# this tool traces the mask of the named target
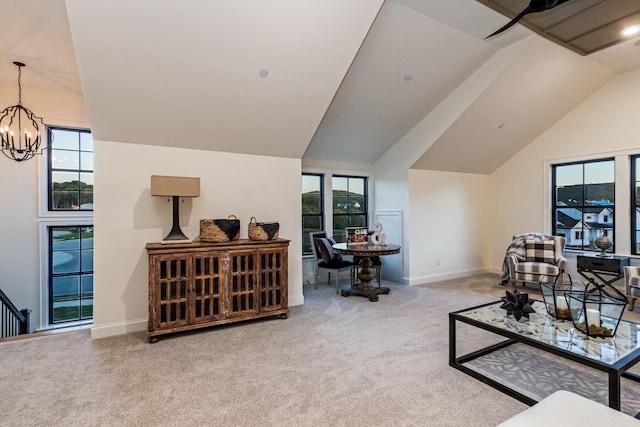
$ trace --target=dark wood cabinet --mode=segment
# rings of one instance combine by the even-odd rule
[[[151,342],[156,342],[159,335],[268,316],[279,316],[286,319],[288,311],[288,250],[289,240],[255,241],[243,239],[227,243],[210,243],[198,242],[169,245],[149,242],[146,247],[149,257],[149,307],[148,336]]]

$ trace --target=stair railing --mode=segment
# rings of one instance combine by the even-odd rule
[[[29,333],[30,327],[30,323],[29,319],[31,311],[30,309],[26,309],[18,310],[2,290],[0,290],[0,338],[2,338]]]

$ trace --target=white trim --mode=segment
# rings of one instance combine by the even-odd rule
[[[136,319],[136,320],[106,324],[99,326],[95,326],[91,328],[91,340],[126,334],[136,332],[147,331],[148,327],[148,319]]]
[[[443,273],[418,277],[409,279],[409,285],[414,286],[438,282],[445,280],[460,279],[460,278],[471,277],[475,275],[488,273],[492,272],[492,268],[481,267],[477,268],[471,269],[448,273]]]

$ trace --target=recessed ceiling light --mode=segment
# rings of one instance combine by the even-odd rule
[[[269,74],[269,70],[267,69],[262,69],[259,71],[259,75],[262,77],[267,77]]]
[[[408,74],[404,76],[404,80],[406,81],[410,81],[412,79],[412,75],[410,74]]]
[[[640,25],[634,25],[626,27],[621,32],[623,36],[628,37],[636,35],[640,33]]]

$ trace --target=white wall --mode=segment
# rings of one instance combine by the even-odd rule
[[[252,215],[260,221],[278,220],[280,224],[280,237],[292,240],[289,249],[289,302],[290,306],[303,304],[302,285],[301,236],[301,169],[300,160],[140,145],[102,141],[95,141],[95,147],[95,299],[92,337],[97,338],[147,329],[148,312],[148,260],[145,248],[146,243],[160,241],[169,231],[172,220],[171,204],[166,198],[150,196],[150,175],[192,176],[201,178],[201,197],[185,200],[180,207],[181,228],[188,237],[195,238],[199,233],[199,220],[203,218],[225,218],[232,213],[241,220],[241,238],[247,238],[247,225]]]
[[[415,259],[422,263],[421,257],[428,256],[422,243],[414,244],[414,240],[426,238],[421,233],[417,233],[411,228],[414,224],[434,219],[433,206],[412,202],[414,197],[429,199],[429,195],[425,195],[422,191],[430,191],[430,183],[419,182],[424,178],[430,179],[435,177],[438,182],[443,175],[433,174],[412,173],[411,167],[425,152],[474,101],[486,88],[514,59],[527,43],[529,39],[525,39],[499,51],[412,129],[399,141],[395,144],[374,164],[375,185],[375,210],[401,210],[403,214],[403,232],[402,251],[405,281],[409,283],[422,283],[435,275],[448,275],[450,270],[441,263],[437,271],[425,270],[425,266],[414,265],[411,261]],[[444,228],[453,228],[458,225],[444,221]],[[452,241],[452,246],[457,252],[462,249]],[[449,240],[444,239],[440,244],[448,245]],[[417,276],[414,271],[414,267],[421,271]],[[476,265],[475,261],[467,265]],[[468,214],[460,211],[459,215]],[[470,258],[476,256],[471,252]],[[441,196],[435,195],[436,200]]]
[[[497,270],[501,264],[506,249],[514,234],[531,231],[551,232],[551,225],[549,182],[551,163],[601,157],[614,155],[621,160],[629,153],[640,153],[640,121],[637,116],[640,111],[640,68],[616,76],[555,124],[491,175],[491,227],[490,266]],[[627,185],[628,167],[623,162],[617,162],[616,176],[621,185],[616,187],[616,252],[629,253],[629,226],[628,222],[629,190]]]
[[[27,308],[31,309],[31,330],[37,329],[41,322],[41,283],[46,277],[41,277],[41,265],[39,231],[41,220],[46,220],[50,215],[43,211],[47,208],[39,206],[41,191],[47,191],[39,186],[42,168],[46,171],[46,164],[42,156],[23,162],[15,162],[0,154],[0,199],[2,205],[0,211],[0,287],[14,303],[18,309]],[[38,91],[23,85],[23,105],[42,118],[45,124],[52,125],[88,128],[88,121],[82,97],[65,93]],[[0,105],[3,109],[17,103],[17,86],[0,86]]]
[[[411,170],[409,174],[410,191],[409,195],[411,216],[408,228],[411,234],[410,260],[411,266],[410,284],[415,285],[480,273],[484,272],[487,260],[489,211],[487,202],[490,198],[490,177],[486,175],[431,171]]]

